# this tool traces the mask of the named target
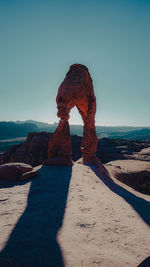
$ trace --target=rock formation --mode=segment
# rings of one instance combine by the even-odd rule
[[[72,153],[70,131],[68,122],[69,118],[69,114],[72,108],[76,106],[83,120],[84,124],[84,128],[83,139],[81,147],[81,151],[83,156],[83,162],[86,163],[93,161],[94,158],[96,158],[95,154],[97,149],[97,137],[95,127],[96,100],[94,92],[92,80],[88,71],[88,68],[83,65],[79,64],[73,64],[70,68],[64,80],[59,87],[58,92],[56,99],[57,107],[58,111],[57,115],[60,119],[59,125],[49,143],[48,158],[45,164],[52,165],[72,165]]]
[[[16,180],[20,180],[21,181],[26,180],[30,178],[39,174],[39,172],[30,165],[29,164],[21,163],[8,163],[0,165],[0,179],[10,180],[12,181]]]
[[[110,175],[118,180],[123,183],[142,193],[149,195],[150,195],[150,165],[149,161],[139,160],[133,159],[135,160],[129,159],[123,160],[117,160],[108,162],[105,166],[107,169]]]
[[[47,156],[48,146],[49,138],[52,134],[44,132],[39,132],[41,133],[29,133],[25,142],[23,143],[12,146],[8,151],[1,155],[0,156],[0,164],[4,164],[10,162],[22,162],[35,166],[42,164],[43,161],[46,160]]]
[[[38,133],[37,132],[33,133],[29,133],[25,142],[20,144],[13,145],[9,150],[2,154],[0,154],[0,165],[3,164],[13,162],[23,162],[29,164],[33,166],[37,166],[47,159],[48,153],[48,145],[53,137],[53,133],[42,132]],[[135,160],[133,159],[144,161],[150,161],[150,141],[140,141],[136,140],[132,141],[131,140],[111,139],[104,138],[102,139],[98,139],[97,156],[103,163],[106,163],[113,160],[126,159],[130,159]],[[82,155],[80,149],[82,138],[81,136],[74,135],[71,136],[72,146],[72,157],[73,161],[77,161]]]

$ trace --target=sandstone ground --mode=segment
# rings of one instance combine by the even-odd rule
[[[41,173],[38,177],[28,181],[14,184],[1,183],[0,204],[0,267],[6,266],[17,267],[21,266],[54,267],[62,266],[69,267],[93,267],[97,266],[120,267],[136,267],[150,255],[150,196],[139,193],[115,179],[110,179],[101,176],[97,170],[84,165],[79,161],[71,167],[38,166]]]

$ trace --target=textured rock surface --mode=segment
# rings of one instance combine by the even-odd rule
[[[21,144],[12,146],[8,151],[0,155],[0,164],[11,162],[22,162],[27,163],[33,166],[39,165],[47,159],[48,151],[48,143],[52,137],[51,133],[42,132],[40,133],[29,133],[27,138],[25,142]],[[137,159],[143,161],[150,161],[149,154],[150,141],[139,141],[135,140],[133,141],[117,139],[110,139],[104,138],[102,139],[98,139],[97,154],[98,158],[104,163],[114,160],[123,159]],[[82,141],[82,137],[75,135],[71,136],[72,142],[72,155],[73,161],[78,160],[82,156],[80,148]]]
[[[49,138],[51,135],[50,133],[42,132],[40,133],[29,133],[25,142],[22,144],[12,146],[9,150],[2,155],[0,157],[0,164],[3,164],[9,162],[22,162],[27,163],[33,166],[36,166],[41,164],[43,160],[46,160],[47,156],[48,144]]]
[[[106,164],[106,167],[111,175],[116,178],[123,183],[142,193],[150,195],[150,162],[146,161],[136,160],[115,160],[117,161],[113,161]]]
[[[34,167],[32,170],[24,173],[20,176],[19,176],[18,180],[20,181],[24,181],[28,179],[32,178],[40,174],[40,172],[38,172]]]
[[[84,128],[83,139],[81,149],[83,156],[84,162],[87,162],[91,160],[91,158],[96,157],[95,153],[97,149],[97,137],[95,127],[96,100],[94,92],[92,80],[88,71],[88,68],[83,65],[79,64],[73,64],[70,68],[64,80],[59,87],[58,92],[56,99],[58,111],[57,116],[61,119],[57,129],[56,130],[53,137],[49,143],[49,150],[47,164],[53,164],[54,160],[52,159],[58,156],[60,164],[61,166],[61,159],[58,154],[61,154],[63,164],[67,159],[69,164],[71,164],[71,155],[72,153],[71,148],[69,127],[68,123],[69,115],[71,109],[76,106],[83,120],[84,124]],[[64,138],[66,134],[67,138]],[[65,145],[67,147],[64,149]]]
[[[33,170],[33,167],[28,164],[22,163],[8,163],[0,165],[0,179],[4,179],[15,180],[19,178],[19,176],[20,176],[25,173],[30,171]]]
[[[145,148],[141,150],[141,151],[137,153],[133,153],[133,155],[129,155],[128,158],[131,159],[135,159],[139,160],[150,161],[150,147],[146,148]]]
[[[102,176],[102,172],[97,174],[91,168],[80,163],[76,162],[72,167],[47,166],[41,167],[39,176],[31,181],[24,183],[19,182],[14,185],[4,186],[0,186],[0,266],[3,267],[30,267],[63,267],[126,267],[149,266],[149,265],[138,265],[142,262],[146,263],[150,253],[149,249],[150,241],[150,196],[139,193],[115,179],[109,179]]]
[[[113,139],[102,138],[104,139],[98,139],[98,146],[97,155],[101,160],[104,163],[106,163],[113,160],[124,159],[137,159],[137,158],[138,155],[140,155],[140,159],[138,158],[140,160],[144,161],[147,160],[148,160],[149,154],[150,142],[149,140],[145,141],[135,140]],[[141,154],[142,149],[144,152],[145,150],[145,154]]]
[[[59,124],[55,132],[50,139],[49,144],[48,157],[48,161],[47,159],[46,164],[51,165],[72,165],[72,149],[70,132],[68,120],[60,120]]]

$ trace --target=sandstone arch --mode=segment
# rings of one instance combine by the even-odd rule
[[[71,65],[69,71],[68,71],[64,80],[59,87],[58,92],[56,99],[57,107],[58,110],[57,115],[60,119],[59,124],[56,130],[51,138],[49,142],[48,154],[48,158],[45,164],[54,165],[72,165],[72,152],[70,132],[68,120],[69,120],[69,114],[71,109],[76,106],[83,120],[84,124],[83,140],[82,141],[81,150],[83,157],[83,162],[85,163],[89,162],[95,158],[95,153],[97,149],[97,137],[95,127],[96,100],[96,98],[94,94],[93,83],[87,67],[83,65],[79,64],[75,64]]]

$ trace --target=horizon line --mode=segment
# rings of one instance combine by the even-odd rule
[[[150,128],[150,124],[149,126],[147,125],[142,126],[140,125],[101,125],[95,124],[96,128],[97,126],[100,127],[126,127],[141,128]],[[60,122],[57,122],[53,121],[55,122],[40,121],[35,120],[31,119],[26,119],[28,120],[9,120],[5,121],[7,120],[0,121],[1,122],[13,122],[17,123],[17,121],[24,122],[22,123],[29,121],[37,122],[41,123],[45,123],[51,125],[57,124]],[[71,122],[70,126],[84,126],[84,124],[75,124],[77,123],[73,124]]]

